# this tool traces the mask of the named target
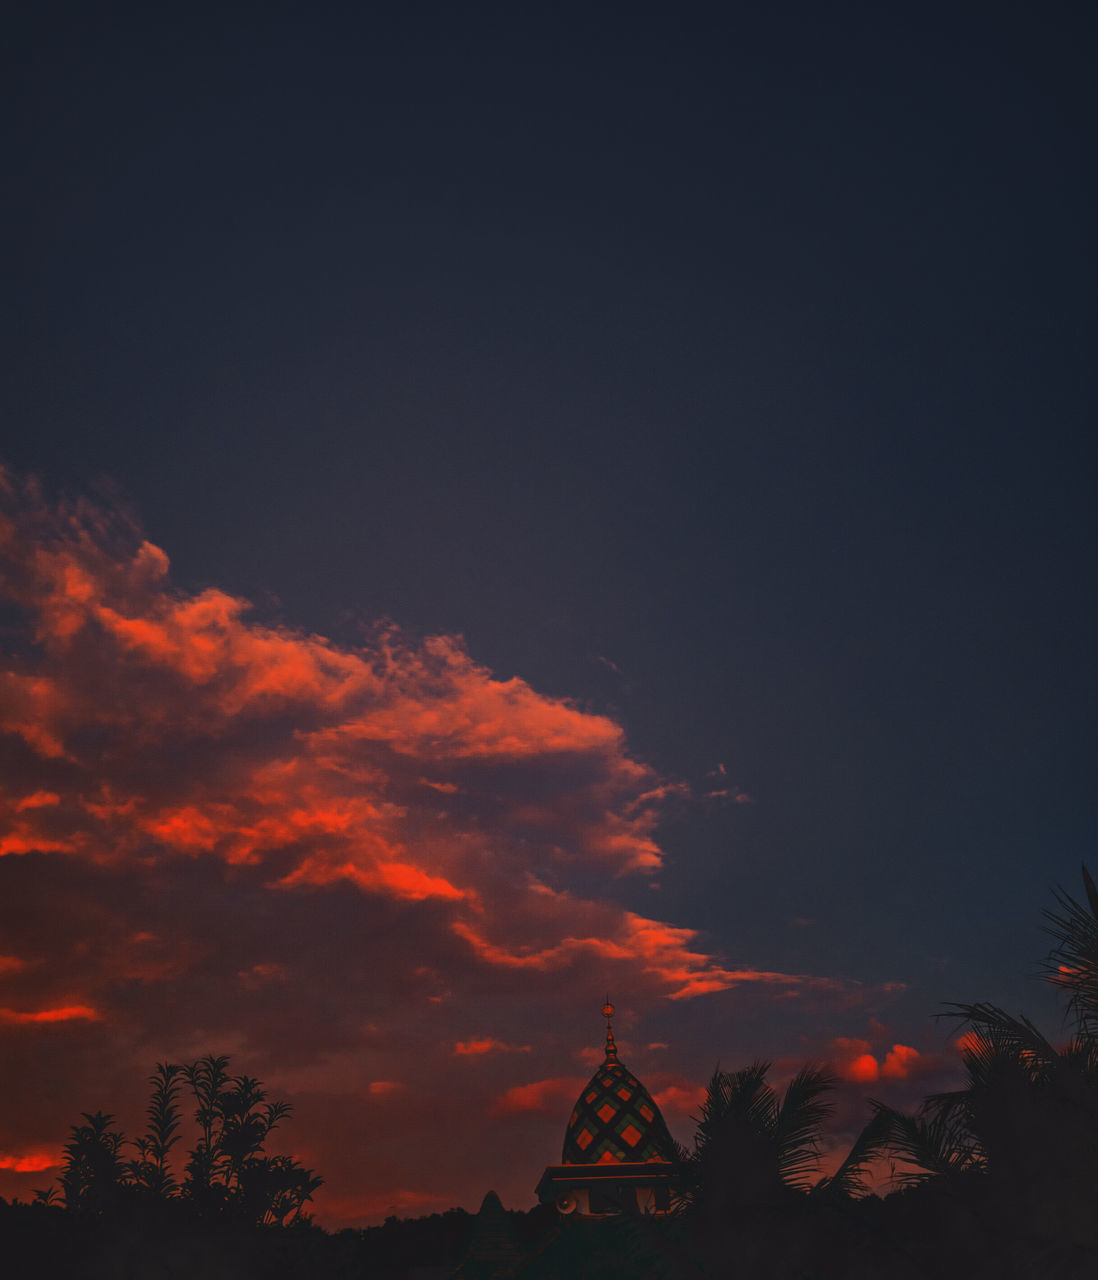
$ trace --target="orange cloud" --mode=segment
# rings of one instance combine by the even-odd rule
[[[954,1047],[963,1053],[979,1048],[980,1043],[980,1038],[977,1032],[970,1029],[954,1040]]]
[[[663,1112],[685,1116],[692,1116],[699,1110],[707,1095],[707,1089],[701,1085],[690,1086],[670,1085],[652,1095],[654,1100]]]
[[[862,1083],[875,1081],[880,1073],[879,1065],[875,1057],[867,1053],[859,1055],[846,1064],[845,1076],[849,1081]]]
[[[39,790],[22,798],[15,806],[16,811],[60,805],[60,798],[58,793]]]
[[[893,1044],[881,1062],[872,1050],[868,1040],[839,1037],[833,1042],[836,1069],[842,1078],[855,1083],[868,1083],[881,1079],[903,1079],[915,1073],[924,1073],[935,1064],[929,1063],[917,1049],[901,1044]],[[874,1023],[874,1032],[884,1031],[879,1023]]]
[[[81,501],[53,506],[0,471],[0,598],[18,633],[0,676],[0,732],[15,763],[0,785],[0,852],[22,856],[0,858],[0,919],[13,989],[0,1016],[6,1035],[19,1035],[22,1067],[0,1061],[0,1086],[48,1067],[59,1042],[77,1055],[72,1090],[50,1113],[114,1106],[118,1055],[143,1052],[133,1078],[139,1092],[151,1044],[177,1059],[230,1051],[241,1071],[303,1080],[294,1112],[331,1137],[321,1168],[334,1204],[366,1173],[357,1159],[338,1175],[348,1111],[325,1109],[334,1097],[364,1099],[360,1150],[390,1123],[383,1175],[394,1186],[417,1186],[415,1169],[398,1163],[425,1146],[427,1104],[411,1119],[400,1090],[443,1110],[454,1100],[432,1094],[439,1046],[477,1065],[472,1128],[513,1113],[567,1114],[582,1081],[566,1075],[587,1033],[562,1041],[595,984],[595,1011],[607,986],[638,1009],[744,987],[782,998],[849,998],[851,983],[725,965],[693,928],[627,911],[614,894],[620,876],[654,876],[664,861],[657,835],[664,808],[685,789],[632,758],[617,722],[478,665],[457,635],[415,639],[389,625],[354,646],[262,620],[246,601],[212,588],[191,592],[171,582],[169,560],[124,518]],[[535,1033],[547,1080],[521,1082]],[[0,1125],[0,1146],[18,1152],[31,1132]],[[507,1027],[516,1044],[467,1034],[482,1026]],[[23,1028],[52,1022],[57,1030],[33,1035]],[[504,1011],[508,1020],[485,1022],[485,1009]]]
[[[867,1083],[879,1079],[880,1067],[868,1041],[860,1039],[839,1037],[835,1039],[834,1046],[836,1070],[842,1078],[852,1082]]]
[[[247,969],[238,971],[237,977],[246,988],[257,989],[268,982],[285,982],[289,975],[285,966],[277,963],[265,963],[261,962],[252,965]]]
[[[75,1020],[83,1020],[98,1021],[101,1016],[94,1008],[86,1005],[71,1005],[28,1012],[19,1011],[8,1008],[0,1008],[0,1021],[17,1024],[51,1023]]]
[[[901,1044],[894,1044],[886,1056],[881,1071],[882,1076],[893,1078],[905,1078],[918,1068],[921,1056],[918,1050],[912,1047]]]
[[[532,835],[554,850],[554,857],[601,863],[614,872],[655,870],[663,857],[652,835],[667,787],[626,754],[622,728],[609,719],[538,693],[517,677],[500,681],[470,659],[458,638],[439,635],[411,645],[392,626],[364,649],[341,649],[322,637],[264,625],[251,618],[248,603],[211,588],[190,596],[169,586],[167,555],[147,541],[109,538],[109,518],[89,508],[52,512],[32,495],[21,507],[10,479],[7,494],[16,510],[5,531],[15,599],[28,613],[41,651],[39,670],[4,673],[12,692],[1,725],[43,758],[63,756],[77,765],[76,791],[39,788],[17,802],[26,822],[0,835],[0,851],[77,853],[106,861],[146,855],[150,847],[193,856],[212,852],[232,864],[261,861],[291,848],[298,854],[279,879],[285,886],[348,879],[371,892],[411,899],[470,899],[467,859],[459,842],[484,838],[478,809],[494,808],[495,839],[529,846]],[[153,788],[144,783],[158,757],[183,743],[205,744],[212,763],[224,752],[224,770],[208,769],[204,780],[166,765]],[[516,767],[513,784],[478,795],[475,779],[453,776],[488,763]],[[461,821],[428,808],[423,786],[440,794],[472,796]],[[109,749],[94,760],[83,742],[91,727]],[[534,788],[527,765],[534,760],[545,771]],[[38,815],[46,809],[63,811],[47,826]],[[565,757],[558,784],[544,789]]]
[[[58,1167],[62,1164],[62,1156],[60,1150],[50,1149],[40,1149],[32,1152],[22,1153],[0,1152],[0,1168],[19,1173],[34,1173]]]
[[[512,1045],[493,1038],[487,1038],[455,1042],[454,1053],[459,1056],[478,1056],[494,1052],[531,1052],[531,1045]]]
[[[629,912],[622,912],[599,919],[599,933],[583,936],[567,935],[548,946],[537,947],[527,942],[513,948],[490,941],[479,927],[463,919],[453,922],[453,931],[467,942],[479,959],[490,965],[519,970],[556,971],[581,961],[622,962],[652,977],[670,999],[686,998],[750,983],[776,985],[798,990],[805,988],[839,988],[841,984],[825,979],[748,969],[727,970],[716,964],[709,956],[689,946],[698,935],[694,930],[672,926]],[[537,890],[543,910],[548,902],[560,913],[560,919],[574,925],[585,913],[581,904],[565,893],[558,893],[541,886]]]
[[[512,1087],[496,1100],[491,1109],[492,1114],[499,1116],[528,1112],[543,1112],[556,1114],[570,1106],[575,1100],[587,1080],[580,1077],[557,1077]]]

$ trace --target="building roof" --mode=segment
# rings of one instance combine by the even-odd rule
[[[602,1011],[607,1018],[606,1055],[604,1061],[581,1092],[571,1115],[563,1143],[562,1164],[628,1163],[675,1160],[675,1148],[659,1108],[645,1087],[618,1059],[610,1021],[614,1007],[607,1003]]]

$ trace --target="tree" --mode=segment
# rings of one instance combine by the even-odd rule
[[[1069,993],[1069,1009],[1075,1016],[1077,1034],[1089,1040],[1098,1039],[1098,889],[1084,864],[1081,870],[1088,904],[1083,905],[1061,890],[1054,891],[1062,913],[1047,910],[1045,914],[1050,926],[1047,930],[1055,939],[1057,944],[1046,959],[1042,971],[1047,980]]]
[[[175,1202],[205,1217],[219,1216],[260,1225],[302,1220],[305,1206],[323,1180],[288,1155],[267,1156],[263,1145],[278,1124],[292,1113],[288,1102],[268,1100],[260,1080],[228,1074],[229,1057],[209,1055],[188,1065],[158,1063],[152,1077],[146,1134],[130,1142],[115,1125],[113,1115],[83,1113],[85,1124],[73,1126],[60,1179],[67,1208],[100,1215],[127,1201]],[[170,1160],[173,1148],[180,1140],[181,1113],[178,1096],[185,1082],[196,1100],[197,1141],[188,1156],[182,1185],[175,1179]],[[136,1158],[124,1162],[121,1152],[126,1144],[136,1148]],[[49,1191],[40,1195],[48,1203]]]
[[[140,1157],[128,1163],[127,1168],[134,1185],[155,1196],[170,1197],[176,1192],[177,1185],[169,1163],[171,1149],[179,1140],[180,1112],[177,1100],[183,1066],[159,1063],[149,1081],[152,1091],[147,1111],[148,1127],[147,1134],[133,1141]]]
[[[125,1142],[124,1134],[115,1127],[113,1115],[98,1112],[82,1114],[86,1123],[71,1127],[72,1136],[64,1149],[63,1171],[60,1179],[66,1207],[80,1213],[99,1214],[117,1205],[125,1183],[125,1167],[120,1157],[120,1151]]]
[[[1056,893],[1061,912],[1045,911],[1056,945],[1043,964],[1043,976],[1068,992],[1073,1025],[1068,1043],[1056,1048],[1026,1016],[1014,1017],[991,1003],[951,1004],[946,1016],[958,1018],[967,1029],[962,1057],[966,1081],[961,1089],[928,1097],[917,1115],[910,1116],[875,1102],[875,1122],[885,1127],[887,1148],[909,1165],[896,1176],[900,1184],[943,1183],[1013,1227],[1028,1222],[1034,1231],[1078,1247],[1098,1246],[1093,1210],[1098,1188],[1094,1153],[1098,1146],[1098,892],[1085,866],[1086,907],[1061,891]]]
[[[198,1104],[194,1117],[200,1127],[200,1139],[189,1155],[182,1192],[201,1212],[222,1212],[254,1222],[280,1222],[297,1218],[322,1181],[289,1157],[264,1155],[263,1146],[270,1132],[292,1112],[288,1102],[269,1102],[259,1081],[247,1076],[230,1077],[227,1073],[228,1058],[210,1055],[182,1069]]]
[[[797,1191],[809,1191],[819,1154],[822,1125],[834,1108],[825,1096],[834,1087],[835,1077],[825,1070],[805,1065],[789,1083],[781,1100],[765,1078],[771,1064],[757,1061],[749,1067],[731,1074],[716,1070],[710,1082],[698,1121],[694,1150],[688,1158],[684,1172],[688,1198],[706,1219],[718,1221],[731,1212],[781,1203]]]

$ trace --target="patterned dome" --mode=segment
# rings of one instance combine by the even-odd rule
[[[614,1008],[608,1002],[603,1011],[608,1020],[606,1058],[579,1096],[571,1116],[563,1144],[562,1164],[580,1164],[670,1161],[674,1159],[674,1145],[658,1107],[645,1087],[618,1059],[609,1020]]]

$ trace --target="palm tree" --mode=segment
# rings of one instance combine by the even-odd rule
[[[1089,905],[1084,906],[1060,890],[1056,893],[1061,912],[1045,912],[1057,944],[1043,964],[1043,976],[1069,992],[1074,1024],[1069,1042],[1056,1048],[1026,1016],[1014,1017],[991,1003],[951,1004],[946,1016],[959,1018],[968,1030],[962,1058],[967,1081],[961,1089],[928,1097],[917,1116],[909,1116],[876,1102],[874,1120],[884,1128],[888,1149],[908,1164],[896,1177],[900,1184],[943,1182],[1016,1232],[1022,1230],[1082,1248],[1097,1246],[1093,1207],[1098,1195],[1094,1153],[1098,1148],[1098,892],[1085,866],[1082,872]]]
[[[684,1178],[687,1200],[706,1218],[714,1222],[739,1211],[782,1203],[796,1193],[810,1190],[819,1153],[822,1125],[834,1109],[825,1096],[835,1085],[835,1077],[827,1071],[806,1064],[789,1083],[781,1100],[765,1078],[771,1064],[757,1061],[749,1067],[731,1074],[716,1070],[710,1082],[699,1118],[694,1151],[685,1159]]]
[[[1098,889],[1084,864],[1081,870],[1088,904],[1083,905],[1061,890],[1054,891],[1062,913],[1047,910],[1045,914],[1050,926],[1046,931],[1056,939],[1057,945],[1045,960],[1042,971],[1046,979],[1069,993],[1070,1010],[1075,1015],[1077,1035],[1094,1040],[1098,1037]]]

